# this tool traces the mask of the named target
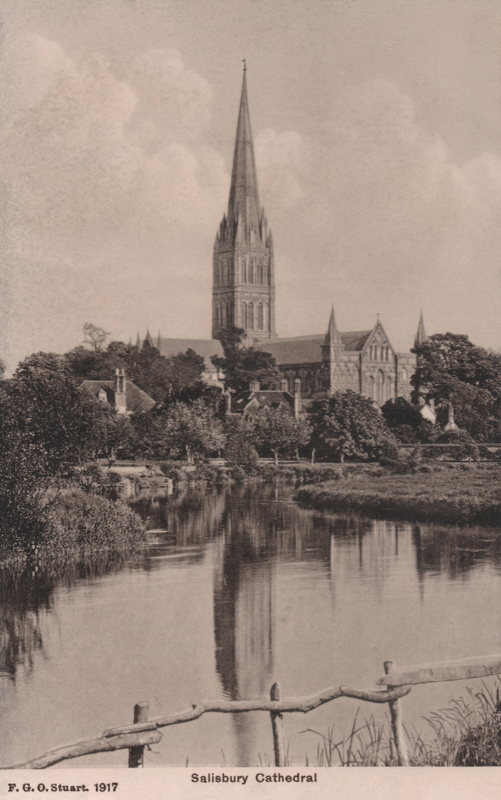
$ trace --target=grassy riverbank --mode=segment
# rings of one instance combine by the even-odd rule
[[[304,504],[315,508],[338,510],[351,510],[386,518],[399,518],[426,521],[430,520],[463,524],[480,523],[501,526],[501,467],[497,465],[465,465],[440,468],[429,473],[423,472],[405,475],[390,474],[384,470],[373,470],[371,474],[360,472],[335,481],[330,480],[317,485],[307,486],[296,492],[295,499]]]
[[[140,517],[124,503],[86,492],[77,486],[69,486],[52,494],[50,492],[35,506],[28,508],[30,518],[25,529],[4,529],[0,551],[0,562],[1,566],[14,565],[57,563],[72,561],[76,563],[94,558],[116,558],[128,555],[138,550],[146,540],[146,527]]]

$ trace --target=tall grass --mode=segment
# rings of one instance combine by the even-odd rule
[[[448,706],[437,711],[424,718],[428,729],[422,734],[414,730],[406,732],[411,766],[501,766],[501,709],[500,686],[498,678],[498,684],[494,686],[482,682],[482,688],[479,692],[468,688],[466,697],[452,700]],[[335,726],[331,724],[325,733],[309,729],[301,732],[315,734],[319,740],[314,760],[314,767],[397,766],[397,760],[390,731],[390,720],[376,721],[373,716],[360,722],[357,709],[349,736],[335,737]],[[305,757],[306,766],[312,766],[310,757]]]

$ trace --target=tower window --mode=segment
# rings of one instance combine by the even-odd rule
[[[254,329],[254,307],[252,302],[250,302],[248,308],[248,326],[250,329]]]
[[[247,330],[248,324],[247,306],[246,302],[243,302],[242,307],[242,318],[243,328]]]
[[[259,303],[258,308],[258,328],[259,330],[263,330],[263,307],[262,303]]]

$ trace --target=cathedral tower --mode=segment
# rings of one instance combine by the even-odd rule
[[[213,271],[212,337],[219,338],[223,329],[232,326],[243,328],[250,340],[275,338],[275,295],[273,242],[264,212],[259,203],[256,169],[247,95],[246,70],[244,65],[242,89],[236,136],[228,210],[221,222],[214,246]]]

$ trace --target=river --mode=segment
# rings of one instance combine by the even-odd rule
[[[3,764],[19,762],[59,745],[96,735],[104,729],[132,721],[133,705],[140,700],[149,700],[151,717],[182,711],[201,699],[267,697],[273,681],[280,681],[282,697],[303,696],[340,684],[363,688],[374,686],[388,658],[402,665],[501,652],[501,541],[498,530],[390,522],[304,509],[293,503],[290,486],[238,486],[216,489],[187,489],[167,498],[143,498],[134,505],[155,531],[153,543],[144,552],[122,564],[91,564],[52,573],[27,570],[23,575],[0,574],[0,750]],[[164,729],[163,740],[146,753],[146,765],[272,765],[271,727],[267,713],[207,715],[197,721]],[[344,697],[306,715],[285,715],[285,730],[289,759],[296,765],[316,764],[319,735],[333,725],[336,741],[349,732],[358,707],[358,722],[375,714],[380,720],[385,709]],[[425,716],[480,682],[418,686],[402,701],[407,727],[426,731]],[[62,766],[126,765],[125,750],[68,761]]]

